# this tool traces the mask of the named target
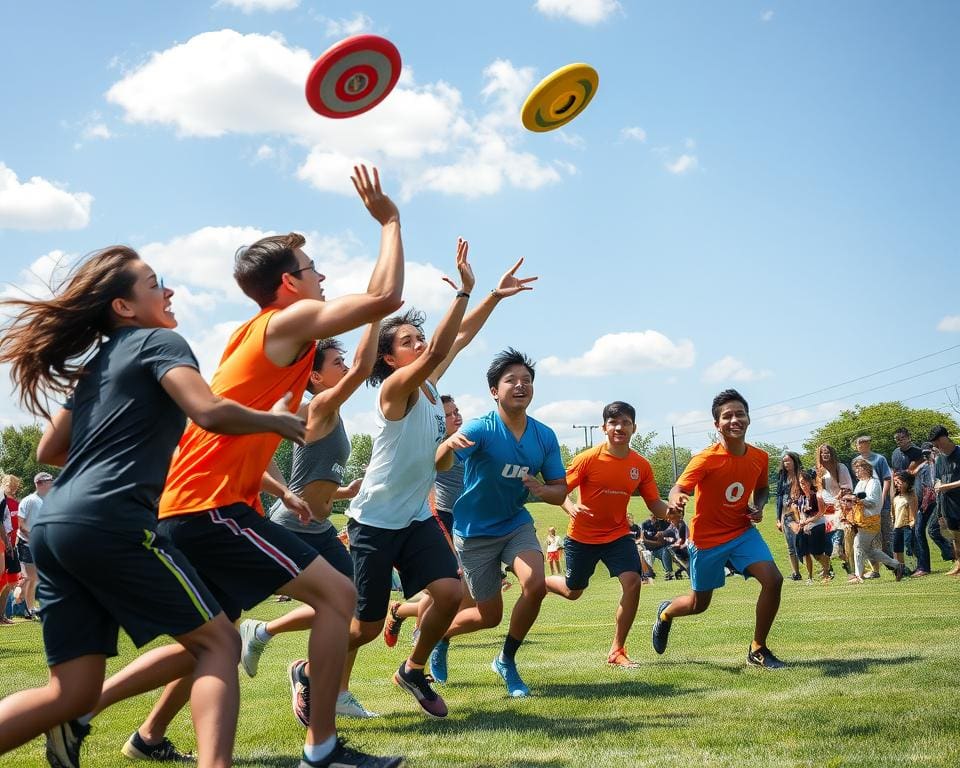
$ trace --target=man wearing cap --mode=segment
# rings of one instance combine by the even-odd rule
[[[936,494],[939,511],[945,523],[945,535],[953,541],[955,565],[947,574],[952,575],[960,575],[960,448],[950,438],[944,425],[937,425],[930,431],[929,440],[941,454],[936,460],[934,489]]]
[[[19,520],[19,526],[16,545],[19,559],[24,567],[26,575],[21,586],[21,599],[24,603],[25,616],[31,619],[35,617],[36,609],[35,594],[38,582],[36,567],[30,550],[29,541],[30,520],[36,516],[43,503],[43,499],[52,486],[54,478],[49,472],[39,472],[34,477],[35,491],[24,498],[20,503],[17,513]]]
[[[856,438],[855,446],[860,456],[868,461],[873,469],[874,475],[882,485],[882,492],[883,506],[880,514],[881,522],[881,538],[883,551],[888,554],[892,554],[892,529],[890,488],[892,479],[890,467],[885,457],[881,454],[873,453],[871,449],[871,436],[862,435]],[[872,571],[866,575],[866,578],[879,578],[879,570],[874,566]],[[855,475],[851,463],[851,473]]]

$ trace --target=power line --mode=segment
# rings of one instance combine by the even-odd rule
[[[855,392],[849,393],[839,397],[846,398],[854,397],[882,389],[927,375],[941,371],[960,364],[960,360],[939,367],[883,384]],[[771,418],[795,411],[800,410],[800,408],[789,408],[785,410],[750,418],[753,421],[757,421],[767,418]],[[833,398],[829,400],[804,405],[803,408],[811,408],[833,402]],[[677,437],[693,434],[695,434],[701,430],[695,430],[688,432],[677,433]],[[712,424],[712,422],[699,422],[706,424]],[[870,377],[862,377],[859,380]],[[932,391],[938,391],[942,387]],[[836,388],[831,386],[829,389]]]
[[[941,350],[930,353],[908,361],[836,384],[806,393],[770,403],[755,408],[754,412],[763,410],[771,407],[825,392],[834,389],[909,365],[919,361],[940,355],[960,348],[960,343]],[[714,423],[708,419],[684,424],[679,426],[705,425],[710,426]]]

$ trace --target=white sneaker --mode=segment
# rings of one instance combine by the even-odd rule
[[[813,585],[813,581],[811,578],[807,578],[805,582],[805,585],[809,586]]]
[[[246,620],[241,623],[239,630],[242,644],[240,665],[249,677],[256,677],[260,657],[267,643],[257,638],[256,632],[259,627],[265,626],[265,622],[250,620]]]
[[[341,716],[353,718],[364,719],[381,717],[378,713],[371,712],[364,707],[350,691],[346,691],[338,694],[336,705],[336,714]]]

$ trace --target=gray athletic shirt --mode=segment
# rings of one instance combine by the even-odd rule
[[[73,412],[70,444],[66,464],[30,524],[32,530],[38,525],[53,522],[79,523],[116,530],[155,530],[157,522],[157,507],[173,454],[187,421],[184,413],[160,385],[160,379],[171,369],[183,366],[199,369],[197,362],[186,340],[170,329],[128,328],[117,329],[84,368],[84,374],[64,406]]]
[[[334,429],[325,437],[303,446],[295,446],[293,451],[292,466],[289,488],[295,493],[300,493],[309,483],[317,481],[329,481],[342,485],[345,466],[350,452],[350,443],[341,418]],[[315,534],[323,532],[333,527],[329,519],[321,521],[312,520],[305,524],[300,521],[299,517],[284,506],[278,498],[269,511],[269,519],[273,522],[296,532]]]
[[[460,459],[455,457],[454,465],[448,470],[437,473],[435,484],[435,506],[438,511],[452,512],[454,504],[463,491],[464,483],[464,464]]]

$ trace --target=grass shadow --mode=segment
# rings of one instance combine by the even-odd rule
[[[868,657],[845,659],[832,658],[803,660],[789,663],[789,667],[819,669],[825,677],[836,678],[841,678],[853,675],[869,673],[875,667],[889,668],[891,666],[898,666],[922,661],[922,657],[918,655],[906,655],[897,657],[877,658]]]

